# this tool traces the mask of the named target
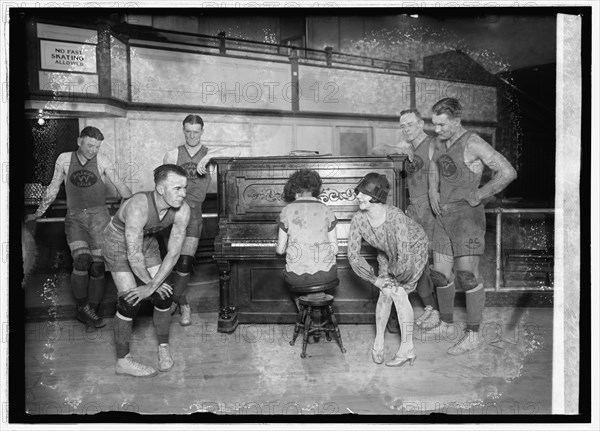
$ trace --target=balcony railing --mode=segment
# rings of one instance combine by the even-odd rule
[[[387,73],[407,73],[413,70],[413,61],[404,62],[380,58],[362,56],[335,51],[330,47],[320,50],[289,44],[281,44],[228,37],[223,31],[216,36],[185,32],[150,28],[136,29],[135,44],[137,45],[146,41],[177,44],[184,49],[202,48],[213,50],[218,49],[220,54],[227,54],[234,55],[240,52],[254,54],[261,56],[267,55],[285,58],[297,58],[301,61],[333,67],[367,68],[378,69]],[[121,37],[117,33],[114,37]]]

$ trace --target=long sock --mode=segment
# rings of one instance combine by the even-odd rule
[[[169,335],[169,331],[171,319],[170,307],[165,310],[161,310],[154,307],[153,318],[153,322],[156,329],[156,332],[159,344],[168,343]]]
[[[89,280],[89,276],[87,271],[81,271],[73,269],[71,276],[71,288],[77,304],[79,306],[85,306],[88,302],[88,295],[87,295]]]
[[[391,294],[398,314],[398,318],[400,326],[401,338],[401,344],[397,354],[399,356],[406,356],[414,349],[413,340],[413,334],[414,316],[412,307],[408,298],[408,295],[404,289],[400,288],[395,292]]]
[[[121,316],[117,313],[114,320],[114,335],[116,348],[117,358],[120,359],[125,357],[129,352],[129,344],[131,339],[132,331],[132,319],[127,320]]]
[[[376,323],[376,336],[374,346],[377,350],[383,349],[385,332],[386,326],[389,318],[392,305],[393,302],[390,296],[386,296],[381,292],[380,292],[378,301],[376,307],[375,313]]]
[[[90,277],[89,284],[89,302],[91,307],[96,311],[98,310],[99,304],[101,304],[105,294],[105,277],[103,276],[101,277]]]
[[[190,277],[190,273],[186,273],[174,272],[173,275],[174,282],[173,291],[173,301],[181,305],[185,305],[188,304],[186,294],[187,287]]]
[[[454,302],[455,294],[455,286],[454,282],[452,282],[445,286],[437,287],[437,296],[439,307],[441,320],[447,323],[453,323]]]
[[[479,284],[476,288],[466,292],[467,321],[467,329],[474,331],[478,331],[483,317],[483,311],[485,304],[485,291],[483,288],[483,284]]]

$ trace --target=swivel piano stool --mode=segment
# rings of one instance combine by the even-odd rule
[[[294,345],[301,328],[303,331],[303,341],[301,357],[305,358],[309,336],[312,335],[315,341],[318,341],[322,333],[325,333],[327,341],[331,341],[331,333],[335,337],[342,353],[346,352],[342,342],[341,335],[334,314],[332,306],[334,300],[334,296],[324,293],[339,285],[339,278],[326,284],[300,288],[294,286],[290,286],[290,292],[298,294],[308,294],[299,297],[299,308],[292,341],[290,341],[290,346]],[[317,308],[320,313],[320,319],[319,323],[315,323],[315,317],[313,313]]]

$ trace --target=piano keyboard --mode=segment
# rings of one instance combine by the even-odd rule
[[[262,247],[274,247],[277,245],[277,241],[273,240],[274,241],[266,241],[268,240],[261,241],[253,240],[249,240],[244,242],[233,242],[229,245],[233,248]],[[338,247],[346,247],[348,242],[348,241],[344,239],[342,240],[338,240]]]
[[[229,245],[233,248],[244,247],[274,247],[277,245],[277,241],[265,241],[261,242],[233,242]]]

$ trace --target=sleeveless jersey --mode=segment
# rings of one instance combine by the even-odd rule
[[[82,165],[75,151],[72,153],[66,180],[65,185],[67,200],[67,207],[70,209],[83,209],[105,205],[106,201],[106,192],[105,185],[101,178],[98,167],[97,156],[95,156]]]
[[[186,171],[187,181],[187,187],[186,200],[191,203],[192,208],[193,207],[197,206],[193,204],[202,204],[205,198],[211,178],[209,174],[201,175],[197,172],[197,167],[198,163],[207,153],[207,148],[203,145],[192,158],[184,144],[178,147],[178,150],[177,165],[182,167]]]
[[[447,149],[445,142],[440,141],[436,149],[435,159],[438,167],[440,182],[440,204],[454,203],[464,201],[468,195],[479,187],[481,177],[481,173],[475,173],[464,163],[464,152],[468,139],[475,133],[467,131],[457,139],[449,149]]]
[[[427,194],[428,192],[428,175],[430,162],[429,153],[430,145],[435,141],[435,137],[427,136],[419,146],[414,150],[413,161],[406,164],[407,180],[410,198],[414,199]]]
[[[175,215],[177,210],[174,208],[169,208],[162,220],[159,218],[159,214],[154,197],[154,191],[149,191],[147,192],[139,192],[135,194],[143,194],[146,196],[148,203],[148,219],[143,228],[143,236],[149,236],[173,224]],[[112,219],[112,223],[118,232],[125,234],[125,224],[116,214]]]

